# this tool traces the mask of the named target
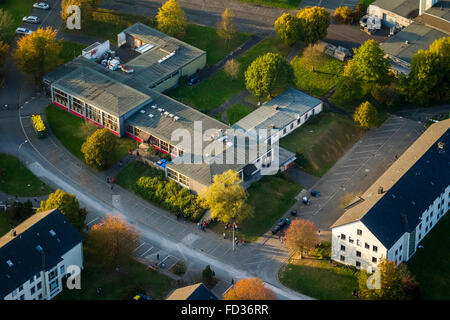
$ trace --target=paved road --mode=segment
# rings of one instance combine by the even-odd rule
[[[180,5],[185,12],[189,22],[212,27],[216,27],[225,8],[230,8],[235,16],[234,20],[237,26],[240,31],[261,36],[261,37],[274,36],[274,31],[273,26],[276,19],[284,12],[289,12],[296,15],[297,10],[291,10],[261,6],[253,4],[231,0],[179,0]],[[378,41],[384,41],[388,38],[381,36],[370,36],[359,30],[358,26],[341,25],[333,23],[328,30],[328,35],[325,40],[331,43],[341,45],[350,48],[357,47],[365,41],[372,38]],[[158,9],[165,0],[103,0],[101,7],[120,11],[132,14],[151,15],[157,15]],[[331,11],[337,6],[344,2],[341,0],[327,0],[319,1],[315,0],[319,5],[324,6]],[[345,3],[355,1],[357,0],[345,0]],[[313,0],[303,0],[306,1],[315,1]]]

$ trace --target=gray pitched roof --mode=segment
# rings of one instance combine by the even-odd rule
[[[400,32],[399,32],[385,42],[380,44],[381,47],[386,54],[396,57],[408,63],[410,63],[414,54],[418,52],[419,49],[428,50],[429,46],[436,40],[446,36],[447,34],[425,25],[415,22],[414,22],[408,26]],[[407,40],[408,44],[405,44]]]
[[[45,212],[37,213],[15,228],[16,236],[13,237],[11,231],[0,239],[0,298],[2,298],[21,285],[42,270],[42,255],[36,248],[39,244],[45,254],[45,269],[48,270],[53,267],[61,260],[61,256],[77,245],[82,242],[81,236],[62,213],[57,209],[53,209]],[[7,263],[8,259],[13,265],[10,267]],[[54,231],[54,236],[50,233],[50,229]]]
[[[410,14],[414,11],[419,9],[419,0],[376,0],[376,1],[372,3],[372,5],[377,6],[388,11],[390,11],[396,14],[406,18],[409,18],[409,14]]]
[[[84,67],[80,67],[54,82],[53,86],[73,96],[84,100],[88,103],[97,107],[111,114],[119,117],[123,115],[146,102],[151,100],[150,96],[102,74],[90,68]]]
[[[365,200],[350,209],[334,223],[332,228],[357,221],[364,223],[380,242],[389,248],[406,232],[410,232],[418,225],[420,216],[445,189],[450,183],[450,119],[432,125],[361,197]],[[386,191],[380,196],[376,190],[381,186]],[[439,142],[444,142],[444,149],[437,148]]]
[[[253,129],[270,129],[271,125],[278,129],[283,128],[323,102],[298,90],[291,88],[269,101],[265,102],[262,106],[258,108],[234,124],[232,128],[240,129],[247,131]]]

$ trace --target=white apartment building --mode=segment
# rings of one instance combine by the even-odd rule
[[[5,300],[50,300],[62,291],[65,280],[72,265],[76,266],[82,270],[83,266],[82,237],[58,209],[54,209],[45,212],[37,213],[22,223],[0,239],[0,297]]]
[[[449,211],[450,203],[450,119],[434,124],[415,142],[411,146],[372,186],[368,188],[358,201],[345,212],[332,226],[332,260],[359,268],[376,267],[382,257],[398,264],[411,258],[417,250],[418,245],[443,216]]]

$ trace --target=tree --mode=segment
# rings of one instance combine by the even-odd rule
[[[115,136],[106,128],[96,130],[92,135],[90,135],[82,145],[81,150],[85,157],[85,160],[88,165],[94,165],[100,168],[104,168],[108,166],[112,161],[116,152],[117,141]]]
[[[355,54],[352,60],[348,62],[344,70],[344,75],[356,79],[372,83],[381,84],[387,83],[389,79],[389,74],[390,64],[379,44],[379,43],[372,39],[365,42],[357,49],[355,49]]]
[[[297,18],[293,16],[289,13],[284,13],[275,21],[274,26],[278,38],[279,38],[283,41],[288,45],[292,45],[294,43],[299,40],[299,22]]]
[[[240,63],[235,59],[229,59],[225,64],[224,69],[225,73],[229,76],[234,80],[238,78],[240,70]]]
[[[16,201],[12,204],[12,206],[8,209],[7,213],[10,220],[15,222],[15,224],[18,224],[22,222],[33,215],[34,211],[33,210],[32,202],[28,199],[27,201],[23,203]]]
[[[236,26],[233,21],[233,15],[230,9],[226,8],[223,12],[221,21],[218,24],[217,29],[217,33],[220,38],[224,40],[227,46],[227,48],[229,44],[235,35],[237,30]]]
[[[230,221],[239,222],[253,215],[253,209],[247,202],[249,195],[240,183],[239,173],[229,170],[221,174],[214,176],[213,183],[208,187],[202,190],[199,195],[199,199],[203,205],[211,210],[211,217],[228,224]]]
[[[345,24],[349,24],[353,22],[353,13],[348,6],[344,6],[340,7],[337,7],[334,12],[333,17],[336,22]]]
[[[293,78],[293,71],[291,66],[281,55],[269,52],[255,59],[248,68],[245,73],[246,87],[256,97],[260,98],[264,95],[272,96],[272,92],[277,88],[282,88],[287,87]]]
[[[82,231],[85,227],[85,221],[87,214],[86,208],[81,208],[77,199],[74,194],[70,194],[59,189],[52,193],[51,193],[46,201],[41,201],[40,207],[36,212],[41,212],[58,208],[63,214],[72,224],[77,230]]]
[[[323,53],[318,50],[313,46],[309,46],[303,49],[302,58],[306,65],[311,65],[311,72],[315,72],[315,65],[321,61],[322,60],[324,60],[324,56]]]
[[[0,41],[0,68],[2,67],[5,62],[9,52],[9,45],[7,43],[3,43],[3,41]]]
[[[328,28],[330,24],[330,14],[325,8],[321,7],[313,6],[315,7],[306,7],[297,13],[297,17],[299,21],[299,34],[300,38],[305,44],[309,45],[313,44],[322,39],[326,37]]]
[[[215,274],[215,273],[211,268],[208,264],[202,272],[202,279],[205,284],[211,284],[214,278]]]
[[[98,0],[61,0],[61,18],[65,23],[68,17],[69,17],[69,13],[67,11],[68,7],[72,5],[78,6],[80,8],[81,16],[81,28],[87,28],[92,19],[92,14],[93,8],[98,6]]]
[[[100,222],[100,223],[93,226],[90,231],[86,246],[88,254],[90,255],[101,264],[105,266],[112,267],[116,266],[129,258],[132,254],[138,243],[139,233],[134,227],[126,222],[122,217],[118,216],[109,215]]]
[[[57,31],[48,27],[45,29],[39,28],[38,30],[29,35],[24,36],[17,41],[17,48],[13,54],[13,57],[18,68],[24,73],[34,75],[38,79],[61,64],[62,60],[59,56],[62,48],[61,40],[56,40]]]
[[[430,46],[428,50],[419,50],[413,57],[411,63],[411,71],[408,78],[401,80],[401,87],[411,101],[422,105],[426,105],[432,103],[444,103],[450,101],[450,37],[446,36],[434,41]]]
[[[378,125],[378,114],[376,109],[370,102],[366,101],[367,102],[362,103],[355,111],[353,115],[353,119],[355,123],[356,124],[363,128],[369,128],[374,127]]]
[[[241,280],[240,280],[224,294],[224,300],[276,300],[276,297],[272,290],[264,285],[264,284],[260,279],[256,278],[246,278]]]
[[[7,42],[8,40],[8,36],[12,31],[14,27],[14,21],[12,16],[8,11],[1,9],[0,10],[0,41],[4,41]]]
[[[307,253],[312,251],[320,242],[318,235],[318,231],[316,226],[313,222],[302,219],[292,221],[289,227],[286,232],[286,243],[288,247],[292,250],[300,252],[301,258],[303,257],[303,253]]]
[[[169,0],[165,2],[159,10],[157,16],[157,21],[158,29],[163,32],[169,35],[179,37],[184,37],[186,30],[186,20],[184,12],[178,3],[174,0]]]
[[[382,258],[377,266],[378,270],[371,276],[367,272],[363,271],[360,272],[358,277],[359,291],[359,295],[363,298],[369,300],[402,300],[413,297],[410,295],[411,283],[417,289],[417,284],[407,270],[406,265],[402,266],[398,266],[392,261]]]

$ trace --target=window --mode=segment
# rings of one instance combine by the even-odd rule
[[[41,294],[39,294],[38,299],[41,300],[43,299],[43,295]]]
[[[402,251],[402,245],[400,245],[399,250]]]
[[[42,288],[42,284],[40,281],[39,284],[38,282],[36,286],[37,290],[40,290]]]
[[[395,251],[395,256],[397,256],[398,252],[398,250]]]
[[[290,126],[291,131],[292,130],[294,126],[294,123],[291,123]]]
[[[350,236],[349,238],[349,242],[353,244],[354,242],[354,238],[353,240]]]
[[[360,240],[358,239],[357,238],[356,244],[359,246],[361,246]]]
[[[356,267],[360,267],[361,265],[362,264],[358,261],[356,261]]]
[[[178,181],[178,176],[177,172],[174,171],[168,168],[167,169],[167,175],[168,177],[177,181]]]
[[[179,174],[179,182],[184,185],[187,186],[189,186],[189,178],[183,175]]]
[[[362,230],[358,229],[357,230],[357,235],[362,235]]]
[[[25,298],[24,294],[23,296],[22,294],[19,299],[22,300],[26,299]]]
[[[133,126],[129,125],[127,125],[126,132],[130,133],[130,134],[134,135]]]
[[[377,246],[373,246],[373,251],[376,252],[377,252],[378,249]]]
[[[356,251],[356,255],[357,257],[361,257],[361,252],[360,251]]]
[[[55,88],[53,88],[53,97],[55,102],[57,102],[57,103],[67,107],[68,105],[68,98],[67,94]]]
[[[366,249],[370,249],[370,245],[367,243],[365,243],[365,247]]]
[[[65,274],[65,267],[63,264],[60,268],[60,274],[63,275]]]
[[[58,272],[56,268],[54,269],[51,271],[50,271],[48,276],[49,280],[50,281],[51,281],[57,277],[58,276]]]
[[[418,227],[419,230],[421,230],[422,226],[421,222]]]
[[[343,262],[345,262],[345,256],[341,255],[340,257],[340,261]]]
[[[302,119],[297,119],[297,125],[300,124],[301,120]]]
[[[373,263],[377,263],[377,258],[376,257],[372,257],[372,261]]]
[[[18,291],[16,288],[12,293],[12,297],[15,297],[17,295]]]
[[[33,286],[30,291],[31,295],[34,295],[36,291],[35,287]]]
[[[96,108],[86,104],[86,112],[87,118],[88,118],[100,124],[102,124],[101,118],[101,114],[100,110]]]
[[[341,238],[342,240],[346,240],[346,235],[345,234],[341,234]]]
[[[284,128],[282,133],[285,134],[286,134],[286,128]]]
[[[118,124],[118,119],[106,113],[102,114],[104,115],[103,120],[105,128],[106,127],[113,131],[118,132],[119,125]]]
[[[72,104],[71,109],[76,112],[83,115],[84,103],[77,99],[76,98],[72,98]]]
[[[345,249],[346,249],[344,245],[341,245],[341,251],[345,251]]]
[[[34,282],[34,275],[33,277],[31,277],[30,281],[29,279],[30,284]]]
[[[23,285],[21,285],[18,290],[20,293],[23,289]]]

